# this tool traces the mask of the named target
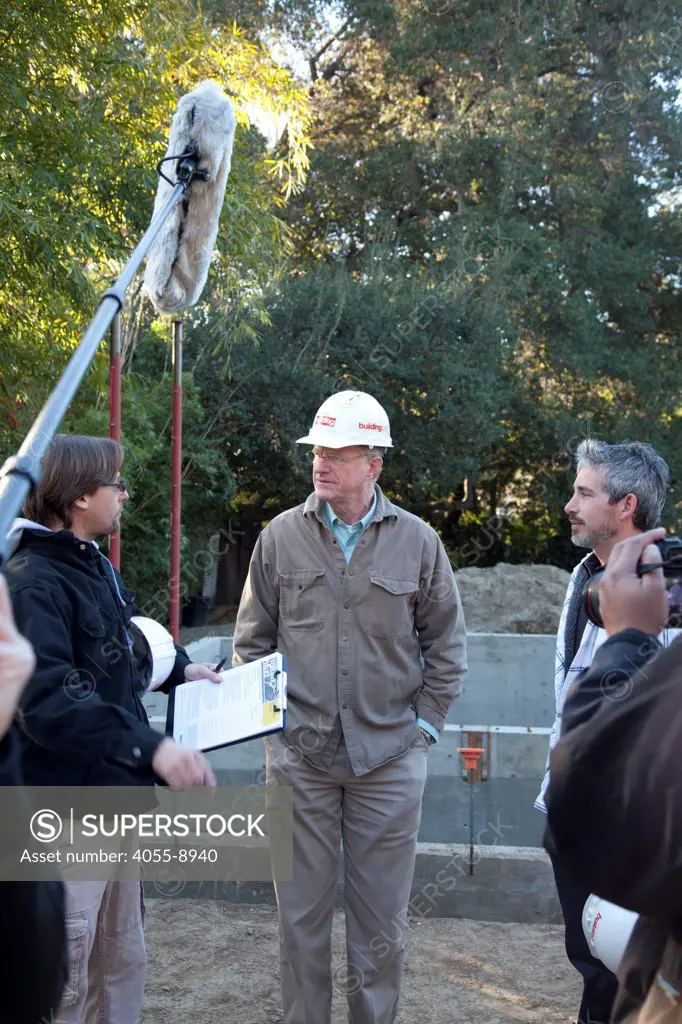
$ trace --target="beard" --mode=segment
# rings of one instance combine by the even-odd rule
[[[113,519],[109,528],[106,532],[105,536],[111,536],[121,531],[121,513],[117,513]]]
[[[587,549],[593,549],[606,541],[611,539],[617,535],[617,529],[614,527],[604,527],[591,533],[577,534],[572,534],[571,539],[574,546]]]

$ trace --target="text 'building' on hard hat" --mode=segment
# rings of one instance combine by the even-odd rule
[[[306,436],[298,439],[296,443],[318,445],[328,448],[335,449],[356,445],[384,448],[393,447],[388,416],[378,401],[365,392],[349,390],[335,393],[323,402],[316,414],[312,427]]]

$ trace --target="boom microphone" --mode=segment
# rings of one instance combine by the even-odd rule
[[[236,123],[231,102],[221,91],[217,83],[206,80],[180,101],[173,122],[168,153],[158,166],[174,158],[177,162],[177,182],[165,179],[158,189],[152,221],[114,284],[103,294],[96,312],[57,383],[16,454],[5,461],[0,470],[0,570],[9,554],[8,532],[26,497],[39,483],[41,476],[41,460],[96,353],[104,334],[123,307],[126,293],[146,256],[152,253],[143,282],[156,308],[162,313],[172,313],[197,301],[206,281],[229,170]]]
[[[236,124],[232,103],[215,81],[205,80],[180,100],[172,124],[167,153],[163,162],[178,157],[178,178],[183,172],[183,158],[192,157],[196,165],[193,177],[182,202],[178,203],[160,231],[149,253],[144,279],[144,287],[158,313],[173,314],[197,302],[205,285],[217,235],[221,210],[229,172]],[[163,207],[175,183],[162,176],[159,183],[154,208],[154,216]]]

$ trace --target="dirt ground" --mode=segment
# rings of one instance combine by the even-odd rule
[[[483,568],[465,567],[456,572],[455,577],[462,601],[466,625],[468,633],[489,632],[531,634],[556,634],[570,576],[567,571],[551,565],[513,565],[499,562],[496,566]]]
[[[578,977],[565,958],[560,926],[484,923],[465,920],[428,918],[415,923],[408,935],[405,977],[397,1024],[553,1024],[575,1021],[579,997]],[[143,1024],[281,1024],[276,910],[270,907],[233,905],[222,902],[149,899],[147,903],[148,977]],[[333,965],[343,971],[343,917],[337,914],[333,936]],[[345,1024],[344,999],[336,995],[332,1024]]]

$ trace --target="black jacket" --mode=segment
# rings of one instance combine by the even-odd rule
[[[619,972],[620,987],[612,1022],[682,1024],[682,636],[663,651],[655,638],[633,630],[627,630],[607,640],[598,651],[590,669],[574,685],[565,704],[562,735],[551,756],[551,780],[547,794],[548,824],[544,846],[593,893],[640,915]]]
[[[29,785],[151,785],[159,781],[150,764],[163,735],[151,727],[140,697],[143,691],[142,677],[129,643],[127,628],[131,615],[140,614],[131,591],[125,589],[117,573],[116,578],[123,603],[97,549],[68,532],[40,533],[26,530],[5,569],[18,629],[32,642],[37,658],[36,672],[23,693],[18,715],[24,781]],[[166,691],[184,680],[184,669],[190,660],[180,646],[173,672],[162,689]]]
[[[0,881],[0,1024],[32,1024],[53,1020],[68,976],[66,940],[64,918],[64,890],[61,882],[43,880],[20,882]],[[27,818],[33,809],[26,806],[19,765],[19,744],[14,728],[0,742],[0,787],[10,787],[4,797],[4,812],[12,814],[12,818]],[[11,857],[12,851],[3,843],[3,856]],[[9,800],[16,806],[9,810]]]

